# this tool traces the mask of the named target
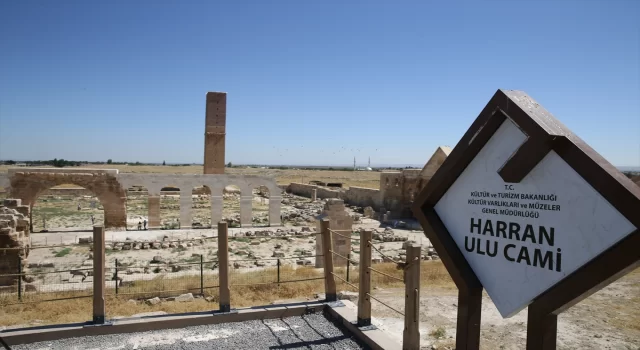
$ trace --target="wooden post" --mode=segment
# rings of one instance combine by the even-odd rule
[[[325,289],[326,299],[329,303],[337,300],[336,285],[335,278],[333,274],[334,271],[333,266],[333,253],[329,252],[333,250],[332,239],[330,228],[330,223],[329,219],[325,218],[321,220],[321,230],[323,254],[325,281]]]
[[[19,274],[18,279],[18,298],[19,302],[22,302],[22,284],[23,274],[22,257],[19,256],[18,259],[18,270]]]
[[[482,295],[483,287],[470,287],[465,289],[459,288],[458,297],[458,303],[456,339],[456,349],[465,350],[476,350],[480,349],[480,327],[481,317]]]
[[[360,262],[359,291],[357,317],[357,324],[359,327],[371,325],[371,303],[369,295],[371,291],[371,273],[370,269],[372,260],[372,248],[371,244],[372,234],[372,230],[366,230],[361,232],[360,243]]]
[[[228,229],[227,222],[222,221],[218,223],[218,254],[219,276],[219,296],[220,312],[230,312],[230,299],[229,276],[229,267],[228,244]]]
[[[114,275],[115,279],[115,295],[117,296],[119,291],[119,287],[118,272],[118,259],[115,259],[115,271]]]
[[[204,298],[204,268],[203,264],[204,264],[203,254],[200,254],[200,293]]]
[[[105,299],[104,295],[105,289],[105,247],[104,226],[94,226],[93,229],[93,324],[104,324],[105,320]]]
[[[556,350],[557,330],[557,315],[553,314],[549,314],[545,315],[540,313],[535,307],[529,305],[528,313],[526,350]]]
[[[403,350],[420,350],[419,315],[420,275],[420,262],[421,246],[418,244],[412,244],[407,247],[406,258],[407,268],[404,275],[405,285],[405,314],[403,338]]]

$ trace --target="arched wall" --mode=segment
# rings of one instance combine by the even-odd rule
[[[191,206],[192,202],[191,196],[193,187],[206,186],[211,190],[211,216],[213,225],[222,220],[223,201],[222,196],[224,187],[232,185],[238,186],[241,192],[240,205],[240,220],[243,227],[252,226],[252,189],[262,185],[269,189],[269,221],[271,226],[281,226],[280,214],[282,197],[280,189],[273,178],[249,175],[222,175],[218,174],[196,175],[150,174],[127,174],[117,174],[118,181],[126,188],[136,185],[141,185],[147,188],[149,192],[149,224],[152,229],[155,223],[159,224],[159,203],[160,189],[169,183],[181,189],[180,223],[182,227],[190,227],[192,222]],[[157,211],[156,208],[156,197],[157,199]]]
[[[114,229],[121,229],[126,227],[126,208],[125,204],[126,196],[124,191],[113,174],[94,172],[52,172],[32,171],[27,170],[23,171],[17,171],[10,174],[10,197],[21,199],[23,204],[33,206],[36,200],[41,193],[53,187],[64,184],[72,184],[83,187],[95,194],[104,208],[104,224],[105,228]]]
[[[148,222],[150,228],[160,227],[160,193],[162,188],[168,185],[180,187],[180,221],[182,227],[190,227],[192,222],[192,189],[197,186],[208,186],[211,190],[212,223],[214,224],[222,219],[222,192],[225,186],[236,185],[241,189],[241,226],[252,226],[252,189],[261,186],[267,187],[269,191],[269,222],[271,226],[281,226],[281,191],[273,178],[251,175],[221,175],[217,174],[203,175],[147,174],[120,173],[116,170],[106,169],[93,169],[25,168],[10,169],[6,177],[0,176],[0,186],[8,177],[9,183],[5,188],[9,187],[12,198],[22,199],[23,204],[32,206],[39,194],[52,187],[63,184],[74,184],[85,188],[95,194],[102,204],[105,214],[105,228],[116,229],[126,228],[126,189],[136,185],[142,185],[149,191]]]

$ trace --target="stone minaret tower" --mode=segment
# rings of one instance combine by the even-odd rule
[[[204,162],[204,174],[224,174],[225,160],[226,110],[226,92],[208,92],[206,96],[206,114],[205,137]]]

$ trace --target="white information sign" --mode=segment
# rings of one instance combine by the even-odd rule
[[[505,183],[497,172],[526,139],[526,135],[508,118],[496,132],[435,206],[435,210],[503,317],[510,317],[526,307],[538,296],[635,230],[634,226],[594,189],[553,150],[519,183]]]

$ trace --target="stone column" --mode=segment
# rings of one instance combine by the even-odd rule
[[[311,201],[314,202],[317,200],[317,188],[313,188],[311,194]]]
[[[193,204],[192,193],[192,187],[187,189],[181,189],[180,196],[180,228],[191,228],[192,224],[192,208]]]
[[[282,197],[278,196],[270,196],[269,199],[269,226],[282,226],[281,219],[281,205]]]
[[[212,189],[211,202],[211,219],[212,227],[215,227],[216,223],[222,221],[223,205],[223,195],[217,195],[218,193],[222,193],[222,191],[215,192],[216,194],[215,196]]]
[[[253,198],[252,195],[248,196],[242,195],[240,199],[240,219],[241,227],[252,227],[252,202]]]
[[[148,200],[148,226],[151,230],[151,228],[158,228],[161,226],[160,217],[160,195],[154,194],[149,193]]]

